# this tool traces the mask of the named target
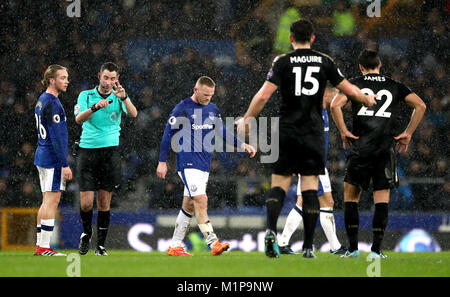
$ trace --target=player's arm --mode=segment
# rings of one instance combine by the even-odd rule
[[[351,141],[360,138],[352,134],[348,129],[345,123],[342,111],[342,108],[348,101],[347,97],[344,94],[340,93],[332,100],[330,108],[332,116],[335,123],[340,133],[343,144],[344,149],[348,149],[351,145]]]
[[[231,132],[228,130],[221,119],[219,119],[217,123],[218,127],[217,131],[222,138],[225,142],[227,144],[232,144],[234,147],[243,149],[245,151],[250,155],[250,159],[254,157],[256,153],[256,149],[252,146],[244,142],[243,142],[238,138]]]
[[[413,111],[408,125],[404,132],[394,138],[397,142],[396,146],[399,152],[406,152],[408,148],[409,143],[411,139],[412,135],[418,126],[422,119],[426,109],[426,106],[422,99],[414,93],[411,93],[405,97],[405,101],[409,106],[413,108]]]
[[[164,179],[166,175],[167,171],[167,166],[166,162],[169,151],[171,147],[171,141],[173,136],[176,132],[180,130],[180,123],[176,123],[182,120],[179,118],[182,114],[181,104],[178,104],[174,109],[170,115],[165,127],[164,133],[162,139],[160,146],[160,151],[159,160],[157,168],[156,173],[158,177]]]
[[[48,132],[57,159],[61,165],[63,169],[63,173],[64,179],[68,180],[72,180],[72,173],[67,160],[68,152],[67,123],[66,125],[65,117],[58,107],[50,103],[44,107],[43,114],[46,119]]]
[[[267,80],[260,89],[254,96],[249,106],[249,107],[242,120],[237,122],[238,128],[238,133],[243,133],[244,135],[245,130],[245,126],[248,122],[249,119],[258,116],[270,98],[273,93],[277,90],[278,86],[273,83]]]
[[[351,99],[356,101],[362,104],[367,107],[370,107],[376,104],[376,103],[375,99],[376,95],[367,95],[361,92],[361,90],[355,85],[351,83],[346,79],[344,79],[335,87],[339,89],[339,90]]]

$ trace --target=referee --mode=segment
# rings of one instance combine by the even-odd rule
[[[82,125],[82,130],[77,161],[77,171],[80,194],[80,214],[83,227],[83,232],[80,237],[79,253],[83,255],[89,251],[89,244],[92,237],[92,225],[94,194],[97,190],[97,205],[98,209],[97,226],[97,244],[95,252],[96,255],[106,256],[105,242],[110,222],[110,204],[113,190],[119,188],[121,176],[120,156],[118,148],[119,143],[121,116],[124,111],[128,116],[137,117],[137,110],[127,95],[125,89],[119,84],[119,67],[110,61],[102,65],[98,74],[99,85],[90,90],[82,91],[79,95],[74,111],[77,123]]]

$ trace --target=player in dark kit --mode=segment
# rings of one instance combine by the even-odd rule
[[[366,96],[355,86],[347,81],[329,56],[311,49],[311,45],[314,41],[315,37],[312,24],[306,20],[300,20],[293,23],[290,28],[290,41],[295,51],[276,57],[268,74],[266,81],[258,92],[253,98],[247,111],[242,120],[238,122],[238,131],[242,133],[252,118],[259,114],[273,93],[279,88],[280,100],[279,158],[273,165],[271,188],[266,195],[267,219],[267,227],[265,239],[265,252],[268,257],[280,257],[276,236],[276,226],[278,217],[284,202],[284,198],[291,183],[292,174],[301,174],[301,189],[303,200],[304,237],[303,256],[309,258],[315,257],[312,248],[314,232],[320,211],[319,201],[317,196],[318,188],[318,175],[324,174],[325,163],[324,122],[322,116],[322,102],[325,88],[328,81],[350,97],[369,106],[375,104],[374,96]]]
[[[377,105],[368,108],[357,102],[352,101],[353,126],[351,133],[347,128],[343,119],[342,108],[348,101],[346,95],[340,94],[333,100],[331,107],[332,116],[340,132],[344,148],[349,148],[349,153],[347,157],[346,172],[344,180],[344,217],[347,234],[349,241],[349,250],[341,257],[359,257],[358,246],[358,232],[359,224],[358,203],[362,190],[367,190],[372,179],[375,210],[373,218],[373,242],[369,256],[375,258],[383,258],[387,257],[381,252],[381,245],[388,220],[388,206],[390,189],[398,186],[395,147],[401,152],[406,152],[413,133],[419,124],[424,114],[426,107],[423,101],[407,87],[380,73],[381,62],[377,52],[372,50],[363,50],[359,57],[359,66],[363,76],[349,80],[359,87],[366,94],[376,94]],[[401,103],[405,103],[414,109],[408,126],[401,134],[397,131],[399,108]]]

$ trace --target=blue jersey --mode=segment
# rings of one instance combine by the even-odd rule
[[[228,132],[222,121],[220,112],[217,106],[211,103],[205,106],[194,102],[191,98],[187,98],[175,106],[170,116],[165,128],[163,138],[160,147],[160,151],[159,162],[166,162],[167,156],[170,148],[174,149],[177,153],[177,171],[181,171],[186,168],[192,168],[204,171],[209,172],[212,157],[212,153],[215,145],[214,140],[216,135],[223,139],[225,143],[231,144],[235,147],[239,146],[243,143],[231,133]]]
[[[324,127],[325,145],[325,168],[327,164],[328,142],[329,126],[329,123],[328,114],[326,109],[322,109],[322,116],[324,123]]]
[[[35,159],[34,164],[44,168],[68,167],[68,163],[67,159],[68,153],[68,135],[65,111],[58,98],[51,94],[46,92],[44,92],[39,98],[35,108],[36,125],[38,136],[38,146],[35,153]]]

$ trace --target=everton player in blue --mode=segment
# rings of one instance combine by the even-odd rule
[[[159,162],[156,173],[159,178],[165,178],[167,171],[166,159],[170,148],[177,151],[177,171],[185,186],[182,207],[177,217],[173,236],[167,254],[177,256],[193,256],[185,251],[183,240],[187,231],[194,213],[199,227],[214,255],[220,255],[229,248],[229,243],[221,243],[214,232],[207,213],[207,200],[206,189],[214,145],[212,136],[218,134],[227,144],[232,142],[235,147],[243,149],[253,158],[256,152],[254,147],[242,142],[226,130],[225,126],[222,122],[220,112],[216,105],[210,103],[215,90],[215,84],[213,80],[205,75],[198,79],[194,88],[194,94],[176,105],[171,114],[165,129],[160,148]]]
[[[34,163],[38,169],[40,181],[41,190],[43,194],[43,201],[37,216],[37,239],[35,255],[48,256],[65,256],[65,254],[59,253],[50,248],[50,242],[54,226],[56,212],[61,196],[61,191],[65,190],[65,180],[72,180],[72,173],[67,160],[68,150],[68,135],[65,112],[58,97],[61,92],[66,92],[69,83],[67,69],[59,65],[50,65],[45,72],[42,83],[47,89],[39,98],[35,108],[36,125],[38,136],[38,146],[35,153],[35,159]]]

